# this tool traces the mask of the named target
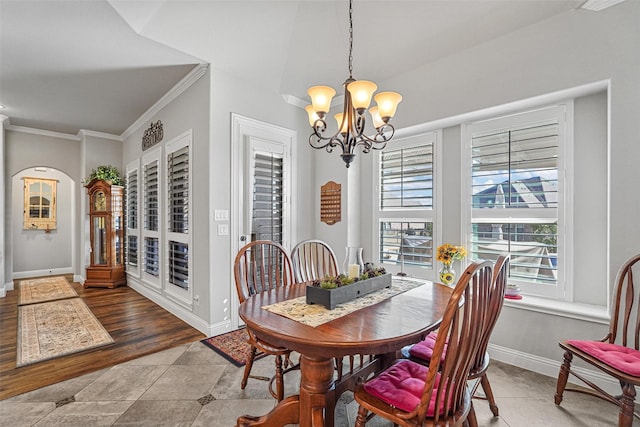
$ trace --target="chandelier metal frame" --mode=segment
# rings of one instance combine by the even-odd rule
[[[361,145],[363,153],[369,153],[372,149],[381,150],[385,148],[388,141],[392,139],[395,133],[395,128],[389,122],[391,116],[381,117],[377,114],[377,107],[370,109],[376,134],[369,136],[364,133],[367,121],[364,115],[366,108],[354,108],[352,100],[352,95],[348,89],[349,85],[356,81],[353,77],[353,9],[352,0],[349,0],[349,51],[348,62],[349,76],[343,84],[344,96],[342,119],[338,121],[339,126],[335,134],[328,136],[323,135],[327,129],[327,124],[325,120],[327,112],[310,110],[311,105],[307,107],[313,131],[309,138],[309,145],[315,149],[326,149],[330,154],[336,146],[341,148],[342,152],[340,155],[348,169],[355,156],[355,148]],[[397,97],[402,98],[399,94],[392,93]],[[375,90],[376,86],[373,84]]]

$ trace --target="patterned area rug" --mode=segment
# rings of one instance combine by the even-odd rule
[[[244,366],[251,352],[251,346],[247,343],[248,335],[245,328],[242,328],[237,330],[202,340],[201,342],[209,347],[238,367]],[[255,361],[266,356],[265,354],[261,354],[256,357]]]
[[[65,277],[60,276],[35,279],[23,280],[19,282],[18,305],[23,305],[63,299],[76,297],[79,295]]]
[[[22,366],[85,350],[112,343],[113,339],[86,305],[82,299],[78,298],[61,300],[20,306],[18,313],[17,367]]]

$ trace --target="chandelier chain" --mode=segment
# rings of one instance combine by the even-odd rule
[[[353,64],[352,66],[353,58],[353,53],[352,55],[353,47],[353,20],[352,16],[353,10],[352,0],[350,0],[349,3],[349,56],[348,60],[349,70],[349,77],[352,78]]]

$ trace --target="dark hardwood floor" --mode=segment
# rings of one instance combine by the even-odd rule
[[[96,288],[84,289],[80,283],[72,283],[79,295],[114,339],[115,343],[101,347],[17,368],[16,363],[17,323],[17,290],[9,291],[5,298],[0,298],[0,400],[121,363],[136,358],[176,346],[197,341],[206,337],[203,334],[125,285],[114,289]],[[18,286],[16,281],[14,290]]]

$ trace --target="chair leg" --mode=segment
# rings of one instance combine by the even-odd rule
[[[621,383],[623,393],[620,399],[620,409],[619,416],[618,427],[631,427],[633,422],[634,412],[634,402],[636,394],[634,385],[626,383]]]
[[[355,427],[364,427],[366,423],[368,414],[368,410],[364,407],[363,406],[359,406],[358,413],[354,426]]]
[[[253,364],[257,351],[256,347],[252,346],[250,355],[247,361],[246,361],[243,378],[241,382],[241,389],[245,389]]]
[[[478,423],[473,403],[472,401],[469,413],[464,423],[470,427],[478,427]]]
[[[339,381],[342,379],[344,366],[343,359],[342,357],[339,357],[335,358],[335,364],[337,375],[337,381]]]
[[[494,416],[495,417],[499,416],[499,409],[496,403],[486,372],[480,377],[481,385],[483,390],[490,407],[490,409]]]
[[[563,358],[563,363],[560,368],[560,371],[558,376],[556,392],[554,398],[556,405],[560,405],[563,399],[563,393],[565,389],[568,379],[573,355],[570,351],[565,351]]]
[[[282,401],[284,397],[284,391],[283,368],[283,361],[282,356],[278,355],[275,357],[276,371],[275,377],[276,389],[276,398],[278,402]]]

